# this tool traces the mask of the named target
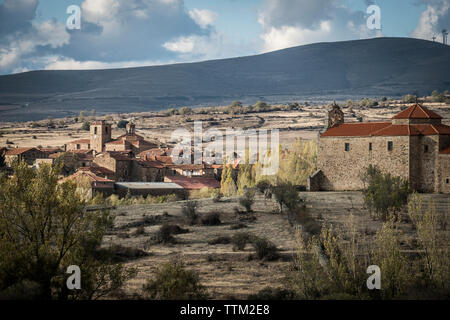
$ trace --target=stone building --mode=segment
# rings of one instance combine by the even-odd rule
[[[450,193],[450,126],[442,124],[442,117],[419,104],[415,104],[404,110],[386,122],[348,123],[341,121],[330,121],[328,129],[319,136],[318,171],[309,180],[309,190],[359,190],[364,188],[362,176],[366,169],[370,164],[378,166],[381,170],[403,178],[409,181],[411,188],[420,192],[435,192]],[[335,106],[330,113],[339,114]],[[334,117],[330,114],[329,119]]]
[[[16,161],[22,162],[23,161],[30,165],[33,165],[36,159],[48,158],[48,154],[36,148],[15,148],[13,149],[9,149],[4,153],[6,165],[10,166]]]
[[[136,155],[142,152],[156,147],[156,144],[147,141],[135,132],[135,126],[132,122],[127,124],[125,134],[115,139],[112,138],[112,128],[110,124],[103,120],[92,122],[90,128],[90,139],[81,139],[70,142],[66,144],[66,151],[83,150],[92,150],[96,153],[109,152],[109,151],[116,152],[131,152]]]

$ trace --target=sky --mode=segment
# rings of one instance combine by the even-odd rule
[[[437,41],[442,41],[441,29],[450,29],[450,0],[0,0],[0,74],[7,74],[38,70],[100,69],[145,66],[226,58],[257,54],[312,43],[364,39],[378,37],[409,37],[431,40],[434,35]],[[80,29],[68,30],[66,23],[71,14],[67,14],[67,8],[72,5],[80,6]],[[376,5],[380,10],[380,29],[368,27],[367,21],[373,21],[373,12],[366,13],[370,5]]]

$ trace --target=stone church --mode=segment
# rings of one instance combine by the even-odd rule
[[[416,103],[393,117],[389,122],[373,122],[345,123],[343,111],[334,103],[328,114],[327,129],[319,136],[318,165],[318,171],[309,179],[308,186],[311,191],[329,191],[360,190],[364,188],[362,176],[366,169],[370,164],[378,166],[382,171],[408,180],[412,189],[422,192],[450,193],[450,126],[443,124],[441,116],[420,104]]]

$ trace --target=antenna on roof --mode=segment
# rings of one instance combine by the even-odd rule
[[[447,45],[447,37],[448,33],[446,29],[444,29],[442,30],[443,40],[443,44],[446,45]]]

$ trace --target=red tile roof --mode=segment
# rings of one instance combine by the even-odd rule
[[[450,155],[450,145],[448,146],[441,151],[440,150],[440,154],[445,154]]]
[[[74,179],[82,175],[88,177],[90,181],[95,182],[105,182],[114,183],[114,181],[112,180],[100,177],[89,171],[85,171],[79,170],[74,174],[64,179],[63,180],[63,181],[70,180]]]
[[[80,140],[76,140],[68,142],[68,144],[90,144],[90,139],[78,139]]]
[[[169,176],[171,177],[166,176],[164,179],[165,182],[172,182],[177,184],[181,186],[186,189],[190,190],[206,188],[220,188],[220,182],[215,179],[211,178],[201,178],[178,176]]]
[[[393,119],[442,119],[442,117],[436,113],[417,103],[404,110],[392,118]]]
[[[336,137],[340,136],[345,137],[368,136],[407,136],[430,135],[450,135],[450,126],[442,124],[425,124],[403,125],[396,125],[383,122],[377,123],[345,123],[329,129],[320,135],[323,137]]]
[[[19,155],[31,150],[39,151],[38,150],[38,149],[30,147],[25,147],[27,148],[20,148],[8,149],[5,153],[5,155]]]
[[[335,136],[368,136],[372,133],[390,126],[392,125],[391,122],[370,122],[366,123],[344,123],[329,129],[325,132],[321,134],[322,137]]]
[[[90,167],[82,167],[78,168],[79,171],[90,172],[91,172],[96,175],[111,175],[109,176],[115,175],[115,172],[106,168],[99,166],[92,166]]]

